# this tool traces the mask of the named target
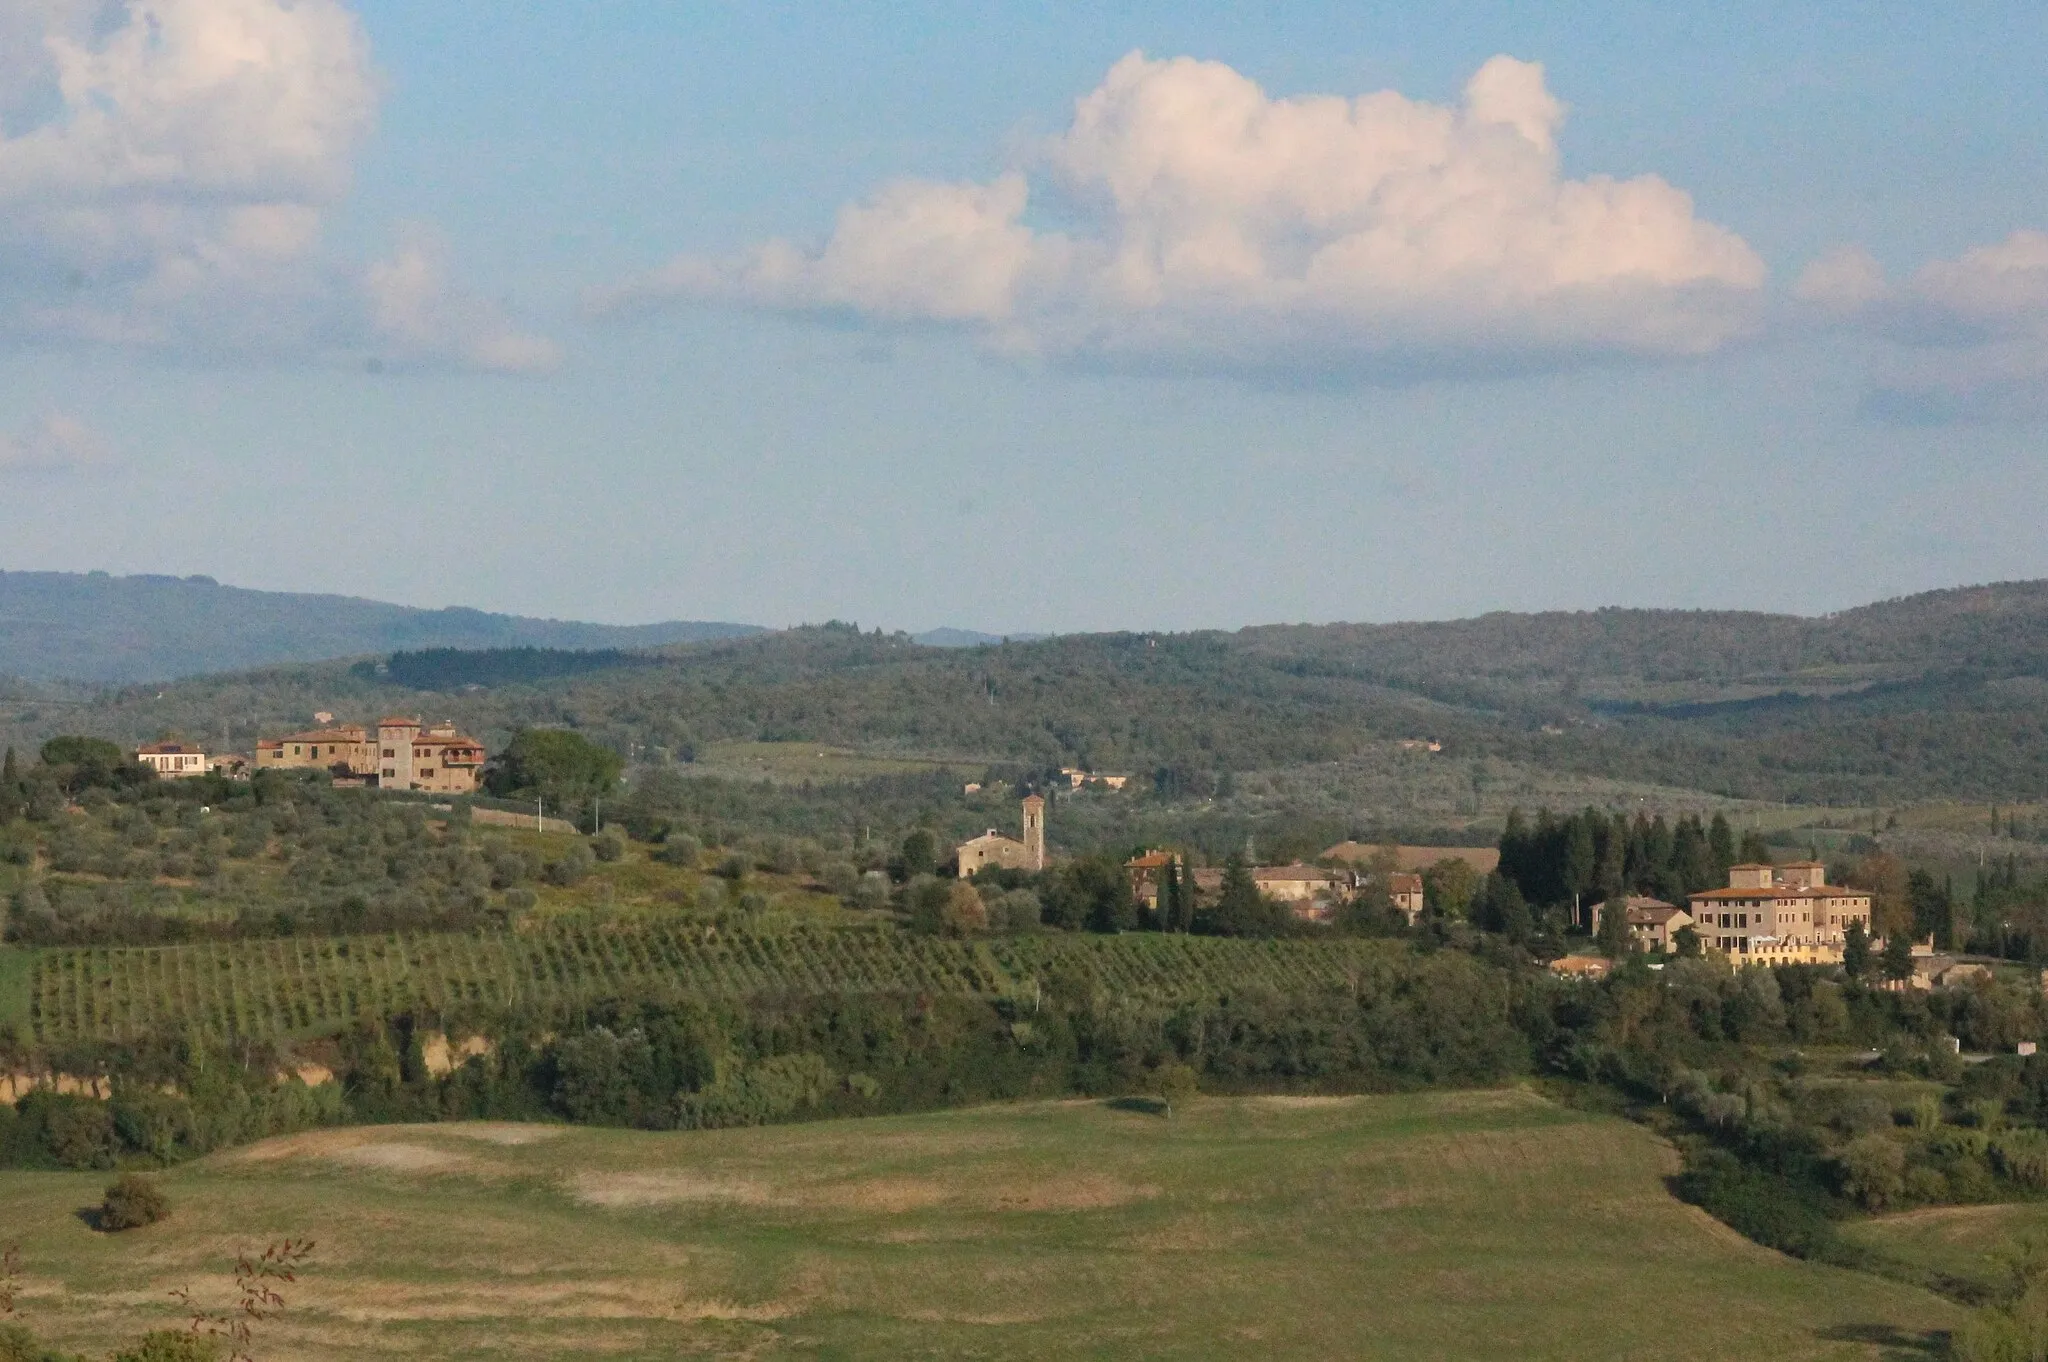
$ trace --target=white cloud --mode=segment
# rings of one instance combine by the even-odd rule
[[[10,259],[0,269],[0,324],[18,333],[128,344],[185,344],[226,335],[268,345],[304,306],[307,255],[318,240],[321,213],[346,190],[354,151],[374,120],[377,91],[361,26],[337,0],[132,0],[122,7],[57,0],[11,0],[0,29],[10,53],[0,64],[12,134],[0,138],[0,247]]]
[[[553,370],[561,360],[560,348],[551,340],[515,329],[499,308],[453,287],[448,278],[446,245],[423,229],[408,232],[392,256],[367,267],[362,284],[373,328],[402,363],[452,363],[493,372],[535,373]]]
[[[1874,377],[1874,404],[1882,411],[1912,417],[2027,417],[2048,414],[2048,231],[2015,231],[2003,241],[1966,250],[1956,258],[1929,262],[1896,285],[1868,253],[1850,246],[1815,261],[1802,274],[1795,292],[1840,320],[1864,329],[1883,343]]]
[[[440,255],[418,247],[369,266],[325,258],[319,249],[323,220],[347,192],[356,153],[375,123],[380,90],[363,27],[342,0],[0,0],[0,230],[0,337],[42,343],[53,340],[169,351],[315,358],[394,348],[402,359],[521,371],[548,369],[558,357],[552,342],[513,331],[490,309],[450,287]]]
[[[885,321],[965,324],[1002,351],[1220,365],[1390,372],[1495,364],[1562,363],[1591,355],[1694,354],[1713,350],[1755,326],[1765,269],[1738,235],[1695,217],[1690,197],[1656,177],[1565,179],[1555,143],[1564,108],[1545,87],[1541,66],[1496,56],[1471,78],[1459,107],[1413,101],[1397,93],[1276,99],[1227,65],[1188,59],[1152,60],[1135,53],[1120,60],[1026,165],[983,185],[904,180],[840,211],[832,236],[815,251],[773,240],[729,261],[684,257],[593,299],[599,311],[718,299],[789,311],[845,311]],[[1084,224],[1070,234],[1037,230],[1024,220],[1035,191],[1029,171]]]
[[[112,464],[112,455],[105,442],[78,420],[61,413],[50,413],[20,432],[0,432],[0,473],[51,473],[94,470]]]

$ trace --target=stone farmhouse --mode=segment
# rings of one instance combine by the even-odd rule
[[[1643,896],[1627,896],[1624,905],[1631,938],[1641,948],[1652,951],[1676,952],[1676,936],[1683,928],[1694,924],[1694,918],[1683,909],[1655,898]],[[1602,901],[1591,908],[1592,931],[1597,935],[1608,904]]]
[[[373,736],[363,725],[338,725],[259,741],[256,750],[256,769],[317,769],[383,788],[447,794],[473,793],[477,788],[487,753],[480,742],[459,732],[451,722],[427,727],[417,718],[393,716],[379,720]]]
[[[151,768],[159,778],[187,778],[207,775],[211,770],[206,753],[201,749],[179,742],[162,742],[140,746],[136,752],[136,762]]]
[[[1021,806],[1022,840],[1012,839],[992,829],[955,847],[957,874],[964,879],[987,867],[997,867],[1041,872],[1046,866],[1045,839],[1045,800],[1040,796],[1032,795],[1024,798]]]
[[[1728,953],[1737,963],[1839,963],[1850,922],[1860,922],[1867,934],[1870,930],[1872,901],[1870,892],[1826,884],[1826,866],[1807,860],[1780,865],[1747,864],[1730,867],[1728,887],[1689,895],[1690,911],[1703,946]]]

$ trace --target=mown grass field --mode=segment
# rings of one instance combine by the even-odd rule
[[[222,1301],[232,1254],[289,1234],[318,1240],[315,1262],[253,1350],[259,1358],[1208,1358],[1829,1359],[1920,1357],[1959,1310],[1918,1289],[1783,1258],[1745,1242],[1664,1192],[1670,1151],[1639,1127],[1559,1108],[1523,1090],[1369,1098],[1196,1100],[1171,1118],[1097,1102],[1048,1103],[763,1129],[677,1134],[491,1125],[365,1128],[311,1133],[214,1156],[162,1176],[177,1207],[170,1221],[115,1237],[93,1233],[76,1213],[98,1197],[105,1175],[0,1173],[0,1242],[20,1242],[27,1273],[18,1303],[27,1322],[64,1346],[101,1351],[125,1335],[176,1320],[171,1288]]]

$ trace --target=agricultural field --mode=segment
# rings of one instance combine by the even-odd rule
[[[1285,991],[1341,985],[1388,956],[1389,944],[1359,939],[1249,941],[1168,935],[1052,935],[951,942],[887,930],[801,929],[759,933],[698,923],[592,924],[566,920],[515,933],[267,939],[158,947],[46,949],[35,953],[26,986],[34,1036],[43,1043],[116,1039],[151,1032],[188,1032],[216,1039],[292,1040],[333,1033],[364,1013],[386,1017],[420,1008],[444,1016],[568,1005],[627,994],[666,998],[832,992],[926,992],[1025,997],[1054,977],[1117,994],[1174,997],[1262,985]]]
[[[0,945],[0,1036],[5,1036],[18,1027],[26,1029],[31,1017],[33,955],[29,952]]]
[[[93,1233],[75,1212],[98,1199],[105,1175],[0,1173],[0,1241],[22,1245],[21,1317],[55,1344],[99,1351],[146,1328],[180,1322],[166,1292],[187,1285],[201,1303],[225,1303],[232,1255],[292,1234],[317,1241],[312,1265],[256,1339],[258,1357],[777,1358],[1177,1358],[1862,1359],[1920,1356],[1962,1312],[1931,1293],[1762,1251],[1666,1194],[1670,1151],[1643,1129],[1510,1090],[1391,1097],[1195,1099],[1167,1117],[1138,1103],[1047,1102],[914,1116],[686,1134],[507,1125],[354,1128],[297,1135],[210,1157],[161,1175],[176,1209],[167,1222],[116,1236]]]

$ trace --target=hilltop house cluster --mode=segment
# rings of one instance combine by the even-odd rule
[[[1827,884],[1825,865],[1815,860],[1775,865],[1751,863],[1730,867],[1727,886],[1688,895],[1687,909],[1652,898],[1629,896],[1622,904],[1633,939],[1645,949],[1675,951],[1679,933],[1690,927],[1704,948],[1721,951],[1738,963],[1774,964],[1833,964],[1842,962],[1850,924],[1858,922],[1867,935],[1872,929],[1872,896],[1868,891]],[[1591,909],[1594,934],[1610,905],[1601,902]]]
[[[356,724],[334,724],[331,713],[314,716],[321,727],[257,741],[253,765],[254,770],[321,770],[341,783],[454,795],[471,793],[478,789],[487,754],[481,742],[459,731],[452,722],[426,725],[418,717],[386,716],[372,727]],[[161,742],[138,747],[135,758],[164,778],[185,778],[213,773],[246,778],[252,764],[240,755],[209,755],[201,748],[180,742]]]
[[[1341,903],[1376,881],[1375,872],[1332,868],[1298,862],[1251,867],[1251,877],[1261,893],[1289,907],[1297,917],[1311,921],[1331,921]],[[964,879],[990,867],[1042,872],[1048,864],[1045,842],[1046,801],[1032,794],[1021,803],[1021,838],[1011,838],[993,828],[954,847],[955,872]],[[1213,867],[1186,868],[1183,853],[1152,849],[1125,862],[1135,899],[1156,912],[1164,870],[1169,863],[1180,867],[1199,894],[1220,894],[1224,870]],[[1412,925],[1420,918],[1424,905],[1424,885],[1420,874],[1396,872],[1383,876],[1389,901]],[[1344,846],[1330,849],[1341,860]]]

